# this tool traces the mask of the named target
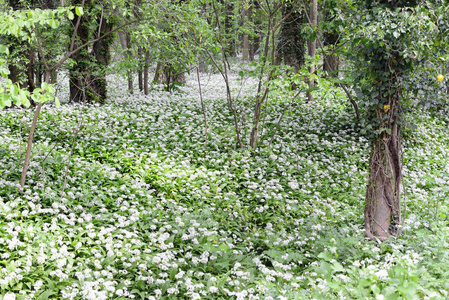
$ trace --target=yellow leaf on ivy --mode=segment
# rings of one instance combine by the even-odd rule
[[[390,105],[385,105],[384,104],[383,109],[385,113],[390,109]]]

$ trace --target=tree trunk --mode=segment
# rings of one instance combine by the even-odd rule
[[[169,91],[172,89],[175,83],[180,83],[185,84],[186,82],[185,75],[183,71],[178,71],[175,67],[170,64],[158,63],[156,70],[155,76],[153,80],[154,83],[161,83],[166,85],[166,90]]]
[[[368,62],[370,81],[362,83],[361,88],[368,103],[368,120],[371,120],[371,125],[375,125],[373,129],[376,138],[371,143],[370,172],[366,194],[365,213],[365,234],[367,239],[385,241],[392,237],[396,237],[401,234],[400,189],[402,178],[402,157],[400,124],[404,123],[405,117],[404,113],[405,109],[401,107],[402,89],[406,77],[413,69],[413,61],[404,58],[405,47],[401,38],[405,38],[402,34],[398,37],[390,33],[382,37],[382,47],[377,39],[373,44],[370,40],[370,45],[379,45],[375,48],[367,51],[365,45],[357,50],[364,56],[363,61]],[[418,2],[408,1],[398,1],[380,0],[375,5],[382,5],[394,10],[397,5],[408,7],[416,6]],[[367,1],[371,10],[373,3]],[[391,20],[400,22],[399,17]],[[373,94],[377,96],[373,100]]]
[[[323,68],[326,73],[331,77],[336,78],[338,78],[339,62],[339,57],[334,54],[335,53],[330,53],[323,58],[324,62],[323,63]],[[339,38],[339,36],[333,33],[326,32],[325,34],[324,32],[324,46],[334,46],[330,49],[334,49],[338,42]]]
[[[141,47],[139,47],[138,50],[138,58],[139,56],[138,63],[138,86],[140,91],[143,91],[143,68],[142,63],[143,51]]]
[[[245,61],[249,61],[249,39],[248,34],[244,33],[242,37],[242,59]]]
[[[398,227],[400,224],[400,187],[402,175],[402,169],[399,151],[401,146],[401,142],[399,126],[396,122],[387,127],[391,131],[391,135],[385,131],[372,146],[370,164],[370,171],[369,182],[366,194],[365,217],[365,228],[366,236],[372,240],[378,239],[382,241],[386,240],[391,236],[396,236],[400,234]]]
[[[23,191],[26,179],[26,176],[31,158],[31,152],[33,144],[34,133],[37,123],[40,112],[43,104],[39,103],[37,106],[29,132],[27,144],[27,148],[25,156],[24,164],[22,170],[20,182],[20,190]],[[51,74],[47,71],[46,70],[45,77],[44,81],[50,84],[51,84]]]
[[[8,66],[10,73],[8,77],[13,83],[17,83],[22,88],[27,88],[31,92],[35,89],[34,78],[34,56],[35,54],[31,47],[29,43],[13,36],[7,36],[5,42],[9,43],[10,56],[13,57]],[[21,1],[17,0],[9,0],[9,6],[15,11],[21,10],[26,8],[26,4]]]
[[[248,35],[245,31],[242,36],[242,59],[245,61],[249,61],[249,37]],[[251,11],[247,6],[247,1],[244,1],[243,3],[242,18],[242,22],[241,26],[245,27],[247,22],[248,21],[246,20],[251,18]]]
[[[236,57],[236,39],[234,33],[233,23],[234,13],[234,5],[233,3],[229,1],[225,1],[225,17],[224,28],[227,41],[226,54],[232,57]]]
[[[145,51],[144,70],[143,74],[144,78],[143,82],[144,86],[144,93],[145,95],[149,95],[149,74],[149,65],[150,61],[149,52],[148,50]],[[156,75],[158,72],[158,70],[156,70]],[[159,67],[159,62],[158,65]]]
[[[317,0],[311,0],[310,7],[310,19],[311,25],[315,28],[316,28],[317,22],[317,8],[318,10]],[[308,51],[309,56],[314,57],[316,54],[316,37],[315,40],[309,40],[308,44],[309,48]],[[309,92],[307,92],[308,102],[313,102],[313,95]],[[309,85],[309,89],[314,87],[314,82],[313,78],[308,80]],[[311,74],[315,72],[315,68],[313,64],[309,67],[309,73]]]
[[[161,62],[157,62],[156,68],[153,80],[154,85],[155,84],[160,83],[161,80],[160,79],[162,71],[163,63]]]
[[[95,102],[104,103],[107,98],[107,86],[106,73],[110,60],[110,46],[113,41],[113,36],[109,35],[93,44],[92,54],[94,55],[96,67],[95,73],[91,76],[92,82],[92,89],[94,100]],[[113,24],[109,23],[105,20],[99,20],[99,31],[101,36],[109,32],[113,29]]]
[[[283,61],[285,65],[293,67],[293,73],[297,74],[305,62],[305,43],[306,41],[301,34],[302,25],[305,21],[305,15],[303,11],[289,3],[283,7],[282,14],[285,19],[282,24],[277,46],[276,57],[276,64],[278,65]],[[296,84],[291,84],[292,89],[296,89]]]
[[[125,55],[127,60],[131,60],[131,53],[130,36],[128,32],[124,31],[121,31],[118,33],[123,52]],[[128,68],[127,72],[128,90],[132,95],[133,93],[133,82],[132,73],[130,69]]]
[[[36,85],[39,86],[40,86],[43,81],[44,71],[44,67],[42,62],[42,58],[40,54],[41,53],[38,53],[37,58],[37,62],[35,65],[35,71]]]
[[[86,90],[89,86],[88,77],[89,54],[87,49],[82,49],[73,55],[72,58],[74,60],[74,64],[69,69],[69,78],[70,102],[81,103],[86,102]],[[75,18],[72,23],[76,24],[79,20],[79,24],[76,34],[76,40],[74,46],[76,48],[87,42],[89,37],[89,25],[87,21],[84,16],[77,16],[74,10]],[[83,2],[79,1],[73,5],[79,5]]]
[[[259,49],[260,45],[260,41],[263,40],[263,34],[259,28],[261,28],[262,24],[261,23],[260,18],[255,17],[251,19],[254,21],[255,31],[255,36],[251,38],[250,37],[249,53],[249,57],[250,61],[254,61],[255,57],[256,54]],[[252,13],[253,7],[256,12],[261,10],[260,3],[259,1],[251,1],[251,5],[250,7],[251,11],[251,15],[252,17]]]
[[[249,57],[250,61],[254,61],[255,60],[255,56],[257,52],[258,51],[260,46],[261,35],[259,32],[259,35],[254,38],[250,44],[249,51]]]
[[[300,33],[301,31],[302,25],[305,21],[305,13],[298,9],[295,9],[292,4],[286,4],[282,11],[283,17],[287,17],[282,24],[278,42],[277,45],[277,55],[279,59],[284,61],[285,64],[294,68],[296,74],[305,62],[305,40]]]
[[[388,49],[383,46],[369,56],[378,75],[375,81],[375,90],[370,89],[371,93],[375,92],[379,95],[368,113],[372,114],[368,118],[374,120],[376,139],[371,143],[370,172],[366,195],[365,214],[365,236],[372,240],[378,239],[383,242],[391,237],[400,235],[401,216],[400,211],[400,188],[402,177],[402,170],[401,139],[400,123],[403,117],[403,109],[400,102],[401,96],[401,81],[403,77],[402,72],[409,67],[406,62],[402,60],[397,49]],[[385,59],[385,53],[393,53],[389,59]]]

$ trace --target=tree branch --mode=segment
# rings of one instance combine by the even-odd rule
[[[117,27],[101,36],[82,45],[73,50],[68,53],[54,66],[49,71],[53,71],[60,67],[65,61],[82,49],[98,41],[115,32],[127,26],[137,22],[142,20],[141,19],[137,19],[137,20],[130,21],[122,25]]]

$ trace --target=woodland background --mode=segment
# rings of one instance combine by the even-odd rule
[[[184,1],[28,1],[0,1],[0,73],[3,77],[0,93],[0,299],[333,299],[443,299],[448,296],[448,204],[449,196],[448,67],[449,6],[445,1],[251,0],[231,1],[200,0]]]

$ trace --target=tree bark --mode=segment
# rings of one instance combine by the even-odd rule
[[[317,13],[318,7],[317,0],[311,0],[310,5],[310,21],[312,26],[316,31],[317,19]],[[309,40],[308,43],[308,52],[309,56],[314,57],[316,54],[316,36],[315,40]],[[307,92],[308,102],[313,102],[313,96],[310,92]],[[308,82],[309,84],[309,88],[313,88],[314,86],[314,80],[309,78]],[[315,68],[313,64],[309,67],[309,73],[312,74],[315,72]]]
[[[142,62],[143,52],[142,47],[139,47],[138,50],[138,83],[139,91],[143,91],[143,70]]]
[[[144,93],[145,95],[149,95],[149,65],[150,61],[149,51],[147,50],[145,51],[144,70],[143,74],[144,78],[143,80],[144,88]],[[156,73],[158,73],[158,70],[156,70]],[[159,67],[159,62],[158,65]]]
[[[324,56],[323,68],[329,76],[334,78],[338,78],[339,64],[339,57],[334,54],[335,53],[331,53]],[[333,33],[332,33],[327,32],[323,34],[324,36],[324,43],[322,43],[326,46],[334,46],[330,49],[334,49],[338,42],[339,38],[339,36]]]
[[[31,152],[33,144],[34,132],[37,125],[38,118],[43,104],[39,103],[36,108],[36,109],[30,129],[28,139],[27,146],[27,150],[25,155],[25,159],[21,175],[20,186],[20,190],[23,191],[26,179],[27,169],[28,171],[29,164],[31,157]],[[47,71],[45,77],[45,82],[49,83],[53,83],[51,81],[51,76],[50,72]]]
[[[160,83],[161,79],[160,80],[163,64],[163,63],[159,61],[160,62],[157,62],[155,73],[153,79],[153,83],[155,84]]]
[[[8,36],[6,39],[9,44],[10,56],[12,56],[14,59],[9,62],[8,66],[10,73],[8,77],[13,83],[17,83],[21,88],[25,88],[31,92],[35,89],[34,76],[34,56],[35,54],[31,46],[28,42],[13,36]],[[26,4],[21,1],[17,0],[9,0],[9,6],[15,11],[27,8]]]
[[[121,31],[118,33],[123,52],[125,55],[127,60],[130,60],[132,55],[131,52],[130,36],[128,32],[126,31]],[[128,67],[127,74],[128,88],[129,94],[133,94],[133,79],[131,69],[130,71]]]
[[[379,76],[373,81],[376,82],[375,89],[378,95],[376,101],[382,105],[374,105],[368,111],[370,119],[376,124],[375,130],[376,138],[371,142],[370,171],[369,180],[366,193],[365,214],[365,234],[368,239],[384,241],[393,236],[399,236],[401,219],[400,208],[400,188],[402,176],[401,136],[400,123],[403,112],[400,101],[401,97],[401,85],[402,71],[406,65],[399,55],[400,51],[388,50],[385,46],[372,53],[370,59],[377,63],[373,66]],[[384,54],[393,51],[392,57],[386,60]]]
[[[113,36],[109,34],[109,36],[98,41],[93,44],[92,54],[94,55],[96,68],[96,72],[91,76],[93,96],[95,102],[104,103],[107,98],[107,86],[106,73],[110,60],[110,46],[113,41]],[[99,20],[99,37],[109,32],[113,29],[113,24],[108,22],[104,19],[103,21]]]
[[[401,146],[401,142],[399,126],[396,122],[387,127],[391,131],[391,135],[385,131],[372,146],[370,162],[370,171],[368,187],[366,194],[365,217],[365,232],[367,237],[372,240],[378,239],[382,241],[388,240],[390,236],[396,236],[400,234],[398,227],[400,224],[400,187],[402,175],[402,169],[399,151]]]
[[[88,79],[89,75],[88,70],[87,72],[90,59],[89,58],[89,54],[87,49],[83,49],[72,55],[72,59],[76,62],[69,68],[69,82],[70,98],[69,102],[82,103],[86,101],[86,90],[89,86],[89,82]],[[74,46],[76,48],[84,44],[88,41],[89,35],[89,25],[87,21],[85,16],[77,16],[74,11],[72,12],[75,14],[74,25],[79,21],[79,25],[75,34],[76,36],[76,40]],[[78,1],[73,5],[79,5],[83,2]]]
[[[369,64],[371,80],[361,86],[367,99],[372,99],[369,106],[367,120],[371,119],[374,126],[375,139],[371,143],[370,172],[366,194],[365,213],[365,234],[367,239],[385,241],[392,237],[397,237],[401,234],[400,189],[402,178],[402,157],[400,124],[404,122],[404,109],[401,105],[402,91],[405,76],[413,70],[413,63],[403,58],[404,44],[401,39],[402,35],[398,37],[391,34],[382,37],[382,46],[378,46],[368,52],[365,47],[359,49],[363,56],[363,60]],[[383,5],[394,10],[396,5],[407,7],[417,6],[417,2],[411,1],[395,1],[394,6],[390,0],[381,0],[376,3],[367,2],[371,10],[373,5]],[[373,100],[372,95],[378,95]]]
[[[249,61],[249,38],[248,33],[244,32],[242,35],[242,59],[245,61]],[[248,3],[245,1],[243,2],[242,19],[242,26],[245,27],[247,20],[247,19],[251,18],[251,9],[247,7]]]
[[[283,17],[286,17],[282,24],[277,46],[277,57],[278,62],[283,60],[285,64],[294,68],[296,74],[305,62],[305,40],[300,33],[301,31],[302,25],[305,21],[305,16],[303,11],[296,9],[289,3],[284,6],[282,13]]]
[[[225,1],[225,13],[224,11],[225,16],[224,29],[227,42],[226,45],[226,55],[228,55],[231,57],[236,57],[236,39],[234,35],[233,21],[234,13],[234,4],[230,1]]]

